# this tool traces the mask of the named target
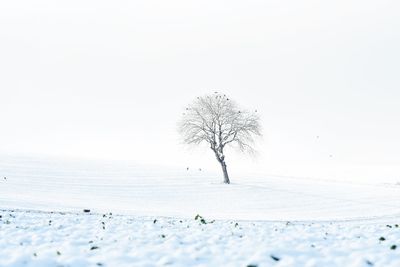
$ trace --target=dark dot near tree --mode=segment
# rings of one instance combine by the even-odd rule
[[[273,255],[269,256],[275,261],[280,261],[280,258],[277,257]]]

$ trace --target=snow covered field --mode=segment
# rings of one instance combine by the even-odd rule
[[[192,166],[187,169],[152,168],[148,166],[135,166],[125,163],[43,160],[4,157],[0,162],[0,266],[232,266],[400,266],[400,186],[393,184],[372,184],[350,183],[301,178],[252,175],[245,177],[232,175],[233,185],[220,184],[220,173],[208,172]],[[197,214],[203,215],[204,219],[194,219]],[[91,213],[83,213],[83,209],[90,209]]]
[[[0,266],[309,266],[352,266],[356,267],[369,266],[395,267],[400,266],[400,229],[396,223],[400,219],[328,222],[273,222],[224,220],[215,222],[201,219],[175,219],[163,217],[143,217],[124,215],[69,213],[56,213],[21,211],[2,210],[0,225]]]
[[[113,162],[72,161],[25,159],[8,157],[0,159],[0,208],[16,208],[52,211],[80,211],[85,208],[98,212],[110,212],[134,215],[150,215],[191,218],[197,214],[216,219],[269,220],[317,220],[369,218],[400,214],[400,186],[385,184],[365,184],[349,183],[290,177],[267,176],[263,175],[238,176],[232,173],[232,184],[228,186],[221,183],[221,173],[208,172],[192,166],[187,171],[185,165],[180,169],[132,165],[127,163]]]

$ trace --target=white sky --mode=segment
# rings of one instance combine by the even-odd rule
[[[378,166],[384,172],[388,165],[400,165],[400,48],[400,1],[217,1],[153,1],[70,1],[14,1],[0,1],[0,153],[36,154],[88,158],[123,159],[154,164],[219,168],[208,148],[186,151],[179,143],[176,124],[185,105],[197,96],[217,90],[228,94],[243,106],[260,111],[265,137],[258,147],[260,155],[254,159],[228,154],[227,159],[231,171],[262,171],[280,174],[342,176],[346,175],[344,166]],[[389,174],[400,176],[397,171]]]

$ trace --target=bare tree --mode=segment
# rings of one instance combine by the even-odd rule
[[[254,137],[261,136],[260,120],[257,111],[251,112],[240,109],[236,103],[228,98],[226,95],[215,92],[214,94],[206,95],[201,97],[197,97],[186,109],[182,119],[179,125],[179,131],[183,139],[184,143],[197,145],[203,143],[208,143],[216,158],[222,168],[224,179],[224,183],[229,184],[230,182],[228,174],[224,149],[228,145],[232,145],[237,147],[243,152],[253,152]]]

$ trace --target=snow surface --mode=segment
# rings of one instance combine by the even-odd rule
[[[187,172],[185,165],[180,169],[174,169],[132,165],[128,163],[119,163],[79,161],[38,160],[7,157],[0,160],[0,208],[23,208],[52,211],[80,211],[86,207],[93,211],[135,215],[150,215],[191,218],[198,213],[210,218],[220,219],[267,220],[317,220],[368,218],[400,214],[400,186],[396,185],[349,183],[302,178],[256,175],[236,177],[233,172],[231,185],[221,184],[221,173],[211,173],[191,166]]]
[[[0,266],[225,266],[383,266],[400,266],[400,186],[393,184],[370,184],[330,181],[320,179],[255,175],[237,177],[232,175],[233,185],[220,184],[221,173],[208,172],[195,167],[175,169],[134,165],[114,162],[67,161],[4,157],[0,162]],[[204,215],[205,221],[193,219],[196,214]],[[90,209],[91,213],[83,213],[83,209]]]
[[[215,221],[187,219],[177,219],[161,217],[143,217],[124,215],[69,213],[52,213],[2,210],[0,224],[0,266],[168,266],[325,266],[356,267],[371,266],[394,267],[400,266],[400,229],[394,219],[339,222],[287,222],[239,221],[229,220]]]

